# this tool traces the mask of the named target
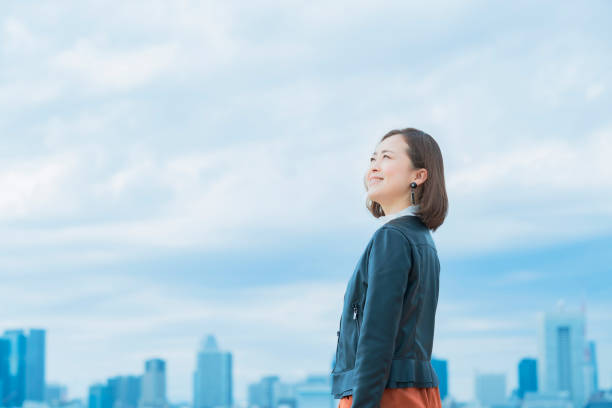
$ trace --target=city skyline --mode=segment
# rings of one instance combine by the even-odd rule
[[[508,387],[507,382],[508,374],[498,367],[491,366],[482,371],[474,370],[475,389],[473,399],[461,402],[447,382],[453,366],[452,361],[432,355],[433,368],[439,372],[441,396],[444,402],[447,395],[456,403],[468,404],[477,401],[486,406],[492,404],[500,406],[511,403],[513,397],[523,398],[524,393],[528,399],[541,394],[546,398],[552,398],[558,391],[567,391],[573,408],[582,408],[582,401],[587,401],[593,393],[607,387],[597,387],[599,375],[596,342],[586,338],[584,310],[568,310],[564,304],[558,304],[554,311],[539,312],[538,341],[537,357],[522,356],[514,368],[518,387]],[[209,334],[201,339],[200,347],[194,351],[193,400],[169,401],[166,395],[167,365],[166,361],[155,356],[144,361],[144,374],[117,375],[108,378],[106,383],[98,381],[90,383],[86,397],[71,396],[66,399],[86,401],[87,408],[168,408],[177,404],[190,404],[193,408],[213,406],[245,406],[245,401],[235,402],[232,352],[219,348],[215,335]],[[44,370],[46,353],[45,346],[46,330],[31,329],[26,337],[24,328],[6,330],[0,338],[0,395],[13,395],[13,402],[20,405],[23,400],[46,401],[50,398],[45,390]],[[279,390],[275,384],[281,380],[278,373],[261,376],[260,383],[252,382],[248,384],[248,401],[299,400],[299,392],[287,388],[284,392],[282,387],[294,387],[283,381]],[[331,391],[330,375],[333,364],[332,359],[326,373],[310,373],[304,385],[310,381],[323,399],[327,398],[335,406]],[[24,361],[17,374],[9,370],[9,374],[21,378],[18,392],[7,392],[4,384],[13,384],[2,368],[4,357],[9,364],[14,360]],[[49,385],[53,390],[66,385],[52,380]],[[23,347],[12,350],[9,344],[29,344],[32,348]],[[121,399],[121,405],[115,407],[109,402]],[[588,380],[582,375],[589,375],[593,378]],[[320,402],[307,405],[317,407]],[[315,381],[324,381],[317,386]]]

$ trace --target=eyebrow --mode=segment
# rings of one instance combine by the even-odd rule
[[[380,153],[388,152],[393,153],[395,153],[391,150],[384,149],[383,151],[382,149]],[[373,156],[377,153],[375,152],[374,151],[371,155]]]

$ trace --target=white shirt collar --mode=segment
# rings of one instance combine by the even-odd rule
[[[419,205],[411,205],[395,213],[379,217],[378,220],[383,224],[395,218],[406,215],[411,215],[416,216],[415,212],[419,209]]]

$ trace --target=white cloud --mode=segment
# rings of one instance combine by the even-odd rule
[[[80,39],[71,49],[63,51],[53,58],[51,66],[63,72],[65,77],[69,75],[74,75],[86,85],[98,90],[107,90],[128,89],[145,84],[163,73],[172,66],[177,50],[177,45],[170,43],[151,45],[127,51],[112,49],[105,50],[86,39]]]
[[[604,93],[605,89],[605,85],[602,83],[595,83],[590,85],[586,88],[585,95],[586,99],[589,101],[596,99],[602,95]]]
[[[33,81],[18,81],[10,83],[0,83],[0,106],[6,106],[8,111],[17,110],[21,108],[26,108],[33,107],[37,105],[55,100],[61,94],[62,86],[58,83],[51,83],[47,81],[42,81],[37,79]],[[13,138],[19,135],[13,134]]]
[[[34,35],[23,21],[13,16],[8,16],[1,22],[2,42],[2,49],[8,53],[31,51],[38,49],[42,41],[41,38]]]
[[[496,279],[492,282],[490,284],[494,286],[504,286],[510,284],[519,284],[523,283],[536,281],[542,279],[547,278],[547,274],[533,270],[514,270],[509,272],[508,272]]]
[[[0,171],[0,215],[5,220],[23,219],[69,213],[73,208],[66,196],[61,195],[68,182],[68,178],[77,165],[77,161],[75,157],[69,154],[62,154],[54,157],[46,157],[24,163],[13,161]]]

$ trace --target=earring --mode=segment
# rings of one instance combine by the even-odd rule
[[[416,182],[412,182],[410,185],[411,189],[411,197],[412,203],[414,206],[415,202],[415,198],[414,195],[415,189],[417,186]]]

